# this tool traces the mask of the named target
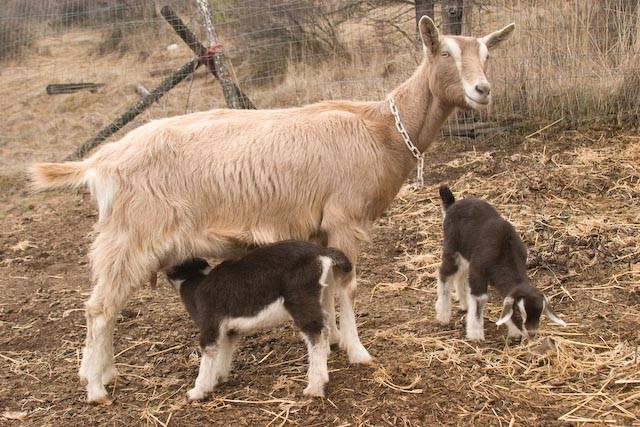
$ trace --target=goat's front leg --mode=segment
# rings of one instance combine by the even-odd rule
[[[233,355],[238,339],[235,335],[224,334],[217,339],[216,343],[205,345],[202,351],[201,361],[198,375],[195,382],[195,386],[187,392],[187,399],[190,401],[200,400],[204,398],[220,383],[227,381],[230,373],[233,359]]]
[[[337,292],[340,304],[340,347],[346,350],[350,363],[355,364],[369,364],[373,362],[372,358],[361,342],[358,333],[355,314],[353,304],[357,287],[356,276],[356,269],[358,246],[357,239],[353,238],[348,232],[342,233],[334,233],[329,235],[328,246],[342,250],[352,263],[353,269],[350,273],[336,276],[335,285],[335,292]]]
[[[374,361],[359,339],[353,303],[356,287],[355,270],[346,284],[342,285],[339,290],[340,306],[340,319],[341,347],[346,350],[350,363],[355,364],[369,364]]]

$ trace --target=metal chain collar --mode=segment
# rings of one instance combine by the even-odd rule
[[[399,112],[395,104],[393,97],[389,97],[388,100],[389,108],[395,119],[395,125],[405,144],[411,153],[417,161],[417,172],[416,182],[418,187],[424,186],[423,170],[424,172],[424,157],[417,147],[413,144],[400,118]]]

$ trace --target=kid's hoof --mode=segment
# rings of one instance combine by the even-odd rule
[[[325,396],[324,392],[324,388],[321,384],[320,386],[310,384],[304,389],[303,394],[303,395],[311,397],[323,397]]]
[[[206,393],[205,393],[200,390],[193,388],[187,392],[187,399],[189,402],[193,402],[203,400],[206,395]]]

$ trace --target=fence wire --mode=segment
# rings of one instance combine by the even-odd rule
[[[10,149],[12,159],[53,159],[71,151],[139,99],[141,86],[151,91],[167,75],[193,57],[191,50],[180,40],[158,12],[161,7],[169,4],[203,42],[207,40],[196,0],[6,0],[0,4],[0,106],[3,112],[0,152]],[[497,134],[538,128],[542,124],[558,121],[578,124],[602,119],[636,123],[638,115],[640,24],[637,0],[463,0],[462,34],[480,36],[515,21],[516,35],[490,58],[488,75],[493,84],[494,105],[490,114],[462,113],[451,119],[443,132],[445,138],[490,138]],[[412,73],[423,54],[416,41],[415,6],[412,1],[354,0],[209,0],[213,22],[222,43],[233,78],[259,109],[300,105],[326,99],[380,99]],[[203,66],[193,76],[177,86],[124,129],[120,134],[151,119],[226,106],[220,86]],[[87,90],[61,95],[46,95],[45,86],[62,83],[95,83],[103,85],[93,92]],[[442,0],[433,1],[435,23],[441,23]]]

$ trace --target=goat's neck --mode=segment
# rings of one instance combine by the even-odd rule
[[[410,78],[395,89],[391,93],[398,108],[401,120],[414,145],[423,153],[435,139],[439,130],[447,118],[453,111],[453,107],[443,105],[437,98],[433,96],[429,81],[429,64],[425,58]]]

